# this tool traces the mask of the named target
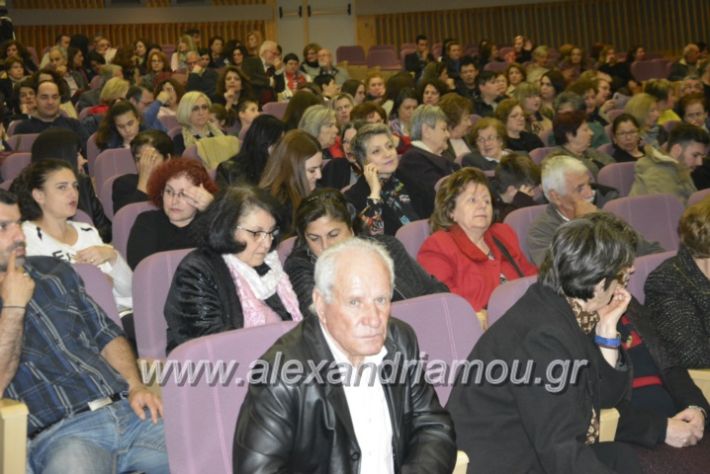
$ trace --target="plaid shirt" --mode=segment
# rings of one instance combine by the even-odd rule
[[[100,354],[103,347],[115,338],[124,335],[122,331],[85,292],[83,282],[69,265],[57,259],[39,256],[26,258],[24,267],[35,283],[35,290],[25,312],[22,352],[17,372],[5,392],[4,396],[25,402],[30,410],[28,433],[35,433],[71,415],[93,400],[109,396],[127,389],[126,383]]]

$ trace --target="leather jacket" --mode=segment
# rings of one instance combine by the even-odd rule
[[[319,363],[324,360],[332,364],[334,360],[316,317],[307,317],[299,325],[276,342],[263,358],[271,369],[281,371],[274,361],[300,361],[306,369],[306,376],[313,370],[319,372],[323,382],[312,380],[287,384],[275,374],[269,374],[267,379],[275,383],[251,384],[237,422],[233,455],[233,473],[295,472],[355,474],[359,472],[361,452],[353,428],[344,390],[339,384],[326,383],[332,365]],[[395,473],[451,473],[456,457],[455,436],[452,421],[446,410],[441,407],[432,386],[418,379],[416,365],[390,364],[383,371],[382,385],[389,408],[392,425],[392,444]],[[387,352],[384,361],[393,361],[401,357],[406,361],[418,359],[419,351],[414,331],[403,322],[390,317],[385,345]],[[387,383],[388,374],[396,374],[395,378],[401,383]],[[407,371],[406,376],[401,373],[402,368]]]
[[[85,175],[80,175],[78,179],[79,193],[78,208],[87,213],[92,218],[93,224],[97,229],[103,241],[107,243],[112,241],[112,223],[105,214],[103,207],[97,196],[91,181],[91,178]]]

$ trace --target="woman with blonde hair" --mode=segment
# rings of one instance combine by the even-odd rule
[[[623,111],[636,119],[640,126],[639,132],[641,137],[641,144],[657,147],[666,142],[667,134],[663,128],[657,123],[660,116],[657,103],[657,99],[646,93],[640,93],[633,96],[626,104]]]
[[[525,114],[527,122],[526,130],[539,136],[542,138],[542,135],[552,130],[552,121],[541,113],[542,105],[542,99],[539,85],[527,82],[523,82],[517,86],[513,96],[521,105]]]
[[[257,30],[252,30],[254,31],[249,32],[246,38],[246,47],[248,52],[250,56],[255,57],[259,57],[259,51],[260,47],[264,40],[261,32]]]
[[[180,36],[177,42],[176,50],[171,57],[170,65],[173,72],[182,71],[187,70],[186,57],[188,52],[192,51],[197,52],[197,48],[191,35],[184,35]]]
[[[173,138],[176,156],[181,156],[187,147],[197,143],[201,138],[222,136],[225,134],[209,120],[210,116],[210,108],[212,104],[209,98],[204,93],[197,91],[191,91],[182,96],[179,102],[176,115],[178,122],[182,127],[182,131]]]

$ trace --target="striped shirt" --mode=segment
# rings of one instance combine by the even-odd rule
[[[82,281],[68,264],[52,257],[26,257],[24,267],[35,283],[34,293],[25,311],[23,344],[19,365],[14,377],[3,396],[25,402],[29,409],[28,434],[36,433],[85,407],[88,402],[126,390],[128,385],[100,354],[105,345],[117,337],[123,335],[122,331],[87,294]]]

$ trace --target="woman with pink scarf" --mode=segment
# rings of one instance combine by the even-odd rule
[[[300,321],[302,317],[297,299],[288,277],[282,268],[276,250],[279,233],[277,205],[269,195],[251,186],[229,187],[200,215],[197,229],[200,234],[198,248],[185,257],[175,273],[164,311],[167,324],[168,351],[186,341],[200,336],[287,320]]]

